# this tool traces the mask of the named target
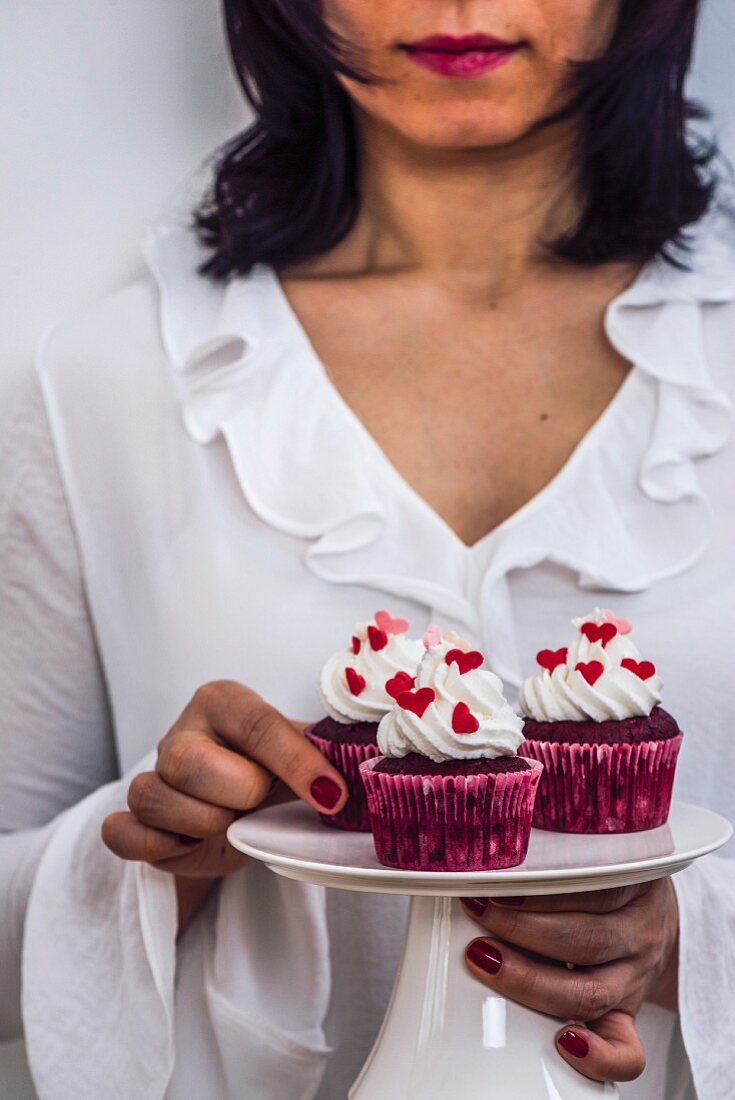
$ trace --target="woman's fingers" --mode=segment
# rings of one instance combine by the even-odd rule
[[[127,812],[118,812],[109,815],[104,819],[101,830],[102,840],[113,853],[122,859],[152,863],[187,854],[198,842],[184,836],[150,827],[141,823],[134,814]]]
[[[109,814],[102,826],[102,841],[121,859],[146,862],[182,877],[215,879],[239,869],[249,861],[227,843],[225,833],[238,815],[270,802],[298,795],[323,812],[338,812],[348,798],[345,781],[297,727],[245,686],[227,681],[208,684],[198,690],[178,720],[159,743],[156,770],[136,775],[128,789],[129,812]],[[274,777],[285,781],[273,790]]]
[[[490,904],[481,912],[474,912],[471,902],[464,903],[474,918],[493,935],[516,946],[556,960],[587,966],[604,964],[630,955],[635,943],[630,934],[630,923],[621,921],[615,914],[604,916],[579,912],[573,914],[533,912],[517,909],[504,908]]]
[[[476,978],[504,996],[533,1009],[564,1019],[595,1021],[618,1006],[631,992],[636,976],[629,962],[625,960],[585,970],[570,970],[561,965],[529,958],[507,944],[482,937],[471,942],[466,950],[467,965]]]
[[[250,859],[229,845],[223,835],[200,839],[145,825],[132,813],[121,812],[108,815],[102,826],[102,839],[115,855],[126,860],[149,863],[158,869],[186,877],[213,879],[240,869],[248,863]]]
[[[627,886],[599,891],[564,894],[480,899],[476,900],[501,909],[521,910],[525,912],[584,912],[594,914],[602,914],[615,912],[648,893],[651,887],[651,881]]]
[[[201,800],[173,789],[156,772],[145,772],[136,776],[130,784],[127,799],[130,810],[141,823],[156,829],[172,831],[196,838],[212,837],[224,834],[237,817],[237,812]]]
[[[660,949],[671,937],[667,932],[667,892],[671,885],[663,880],[624,889],[577,895],[515,899],[462,899],[468,913],[493,935],[473,941],[467,948],[467,964],[476,977],[507,998],[558,1017],[586,1022],[564,1026],[555,1037],[560,1055],[580,1073],[594,1080],[630,1081],[640,1076],[645,1067],[645,1057],[630,1010],[635,1010],[650,989],[650,980],[667,954]],[[569,970],[551,959],[577,964]]]
[[[344,806],[347,796],[345,780],[287,719],[248,688],[234,682],[222,681],[206,685],[198,690],[179,720],[159,745],[158,772],[169,786],[202,800],[242,811],[251,808],[265,797],[270,786],[270,773],[277,775],[296,794],[322,812],[336,812]],[[255,769],[253,761],[263,766]]]
[[[557,1048],[562,1057],[575,1069],[586,1077],[599,1081],[627,1082],[640,1076],[645,1068],[646,1062],[644,1051],[635,1028],[635,1021],[629,1013],[614,1009],[588,1028],[573,1024],[560,1030],[556,1037]]]
[[[159,747],[157,771],[168,787],[205,802],[241,812],[256,806],[265,798],[270,787],[270,778],[263,768],[198,731],[185,730],[167,736]]]

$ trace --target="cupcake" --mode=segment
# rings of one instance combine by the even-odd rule
[[[571,620],[576,632],[571,646],[538,652],[539,673],[525,682],[520,693],[520,705],[525,718],[522,754],[545,764],[534,815],[534,826],[550,830],[577,833],[610,833],[642,831],[663,825],[669,813],[677,757],[683,736],[674,718],[661,708],[661,681],[652,662],[644,660],[630,636],[631,624],[608,610],[596,609],[591,615]]]
[[[398,693],[393,708],[380,722],[378,733],[379,756],[361,764],[377,857],[388,867],[427,871],[478,871],[513,866],[525,859],[531,826],[534,798],[542,766],[516,755],[523,738],[522,721],[506,702],[499,677],[483,667],[484,657],[455,635],[442,636],[432,627],[425,638],[426,651],[420,663],[415,686]]]
[[[350,796],[343,810],[335,815],[320,815],[324,823],[335,827],[358,831],[369,831],[370,825],[364,789],[359,774],[359,765],[365,760],[378,755],[377,734],[379,722],[390,709],[399,693],[413,686],[415,672],[423,652],[421,640],[408,638],[409,625],[406,619],[392,617],[387,611],[380,610],[369,623],[357,624],[348,648],[332,655],[322,669],[318,689],[327,717],[306,729],[304,734],[346,778]]]

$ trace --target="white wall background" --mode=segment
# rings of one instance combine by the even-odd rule
[[[24,0],[0,5],[0,239],[3,251],[0,302],[0,427],[21,370],[28,366],[39,331],[141,272],[138,242],[160,213],[181,196],[181,184],[213,148],[242,126],[245,113],[225,58],[217,0]],[[714,107],[723,144],[735,160],[735,5],[732,0],[704,0],[704,13],[693,90]],[[0,1100],[31,1100],[34,1096],[25,1068],[20,1043],[0,1048]]]
[[[3,243],[2,290],[0,297],[0,404],[6,396],[13,374],[29,361],[38,333],[48,324],[129,280],[142,270],[138,242],[177,193],[181,182],[212,149],[245,124],[245,110],[225,59],[217,0],[25,0],[0,4],[0,239]]]

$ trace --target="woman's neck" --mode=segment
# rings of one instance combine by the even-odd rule
[[[358,117],[361,146],[360,211],[353,229],[329,255],[330,273],[422,270],[471,294],[503,296],[532,271],[550,264],[542,244],[573,226],[578,209],[576,189],[568,171],[573,135],[568,128],[551,127],[509,147],[493,150],[442,150],[417,146],[372,118]]]

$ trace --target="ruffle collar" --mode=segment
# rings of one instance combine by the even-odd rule
[[[204,255],[191,229],[163,227],[147,239],[143,250],[160,289],[162,339],[172,364],[186,431],[201,445],[224,438],[247,504],[263,521],[287,535],[306,540],[306,566],[329,582],[366,585],[401,599],[414,600],[491,647],[498,672],[512,684],[520,681],[507,579],[509,572],[550,560],[574,570],[581,585],[627,592],[642,590],[691,566],[708,544],[709,510],[699,483],[695,460],[719,451],[731,432],[731,406],[710,375],[703,330],[704,305],[735,301],[735,230],[725,216],[711,216],[695,230],[687,272],[656,259],[607,307],[605,325],[609,340],[634,367],[618,394],[554,479],[531,501],[473,547],[466,547],[431,508],[406,484],[331,383],[290,306],[272,268],[259,264],[250,275],[218,285],[196,274]],[[641,447],[641,406],[650,405],[648,436]]]
[[[475,633],[477,614],[466,594],[469,563],[436,543],[436,524],[442,522],[417,496],[415,514],[408,516],[401,500],[384,491],[384,478],[392,469],[361,423],[334,388],[293,313],[272,269],[260,264],[246,277],[215,286],[195,273],[204,256],[190,230],[170,227],[156,231],[144,244],[144,254],[160,289],[162,340],[174,370],[183,421],[189,436],[203,445],[223,436],[248,505],[264,522],[287,535],[308,540],[304,561],[313,573],[332,583],[362,584],[402,599],[415,600]],[[421,562],[417,560],[416,545],[424,546]]]

